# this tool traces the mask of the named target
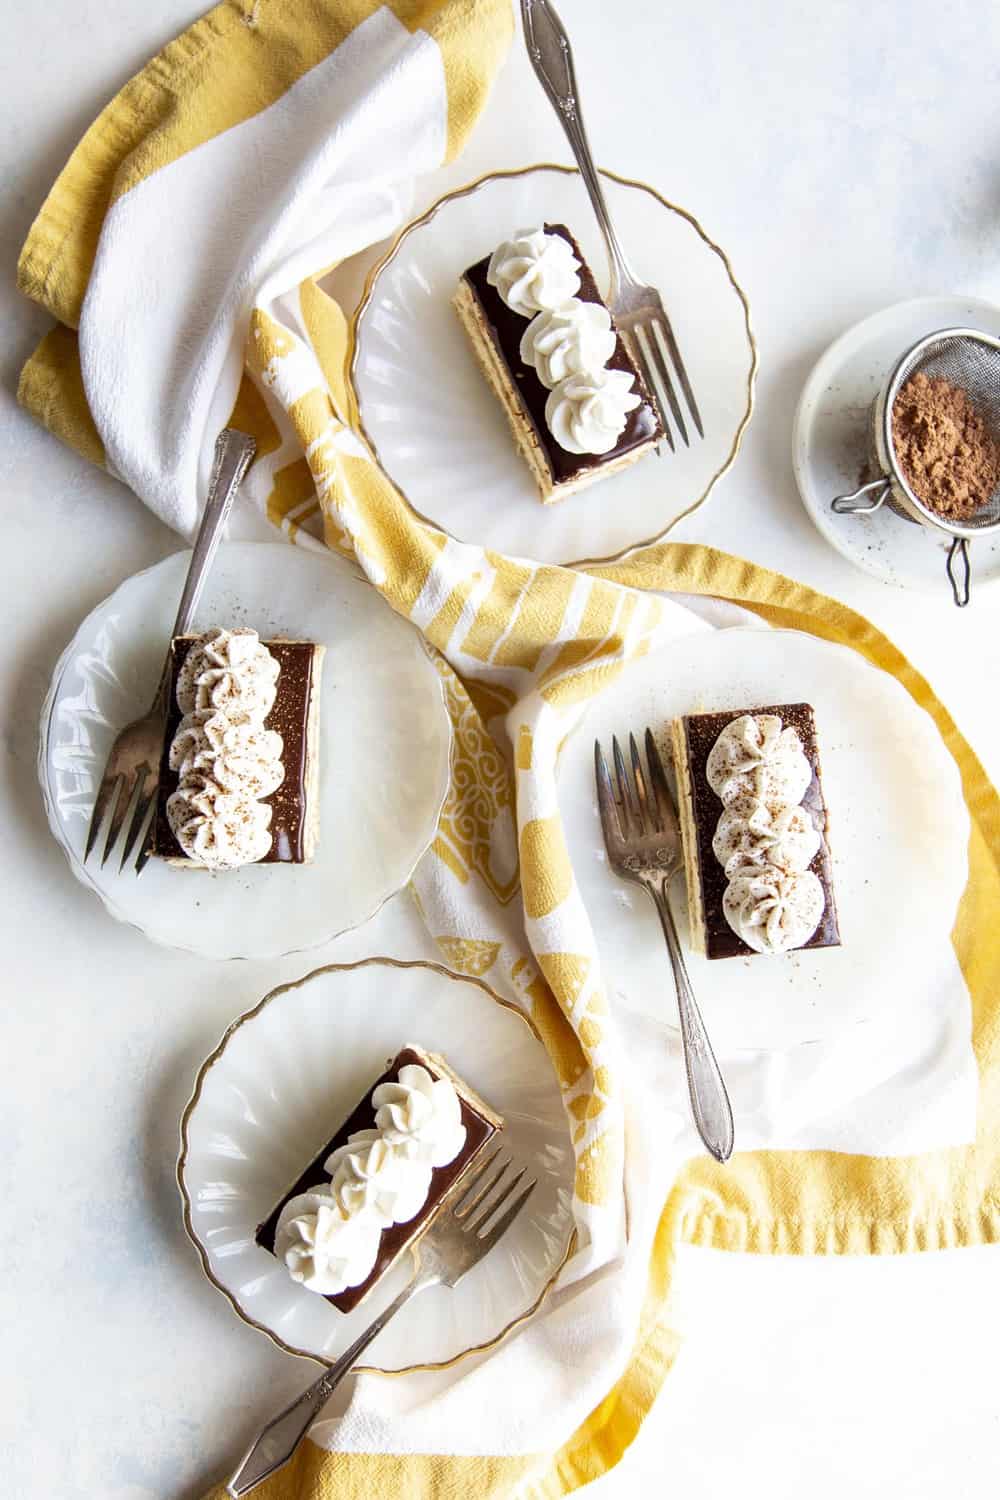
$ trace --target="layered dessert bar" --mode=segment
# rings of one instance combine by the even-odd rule
[[[310,861],[318,841],[319,712],[324,646],[301,640],[260,640],[255,630],[221,628],[200,636],[175,637],[171,647],[168,711],[154,823],[152,853],[176,866],[221,871],[253,863],[300,864]]]
[[[461,1080],[440,1057],[409,1043],[399,1052],[352,1113],[331,1136],[257,1230],[256,1242],[283,1262],[292,1278],[346,1313],[358,1305],[428,1225],[446,1193],[462,1177],[504,1125],[502,1119]]]
[[[654,448],[663,435],[657,412],[574,237],[564,225],[545,225],[539,229],[522,231],[464,272],[453,300],[483,371],[505,410],[515,441],[532,471],[543,503],[556,501],[630,465]]]
[[[817,736],[813,710],[806,702],[679,717],[671,727],[687,885],[691,937],[694,948],[712,959],[840,945]]]

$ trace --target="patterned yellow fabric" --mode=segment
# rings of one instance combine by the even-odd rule
[[[546,1041],[565,1099],[577,1157],[575,1211],[581,1246],[596,1262],[621,1236],[624,1141],[621,1069],[594,941],[568,857],[554,788],[557,750],[590,700],[663,636],[672,606],[652,591],[684,590],[739,601],[771,621],[848,645],[894,676],[933,717],[960,770],[971,818],[970,875],[954,932],[955,948],[973,998],[975,1048],[982,1075],[976,1144],[902,1160],[817,1152],[740,1154],[724,1169],[705,1159],[685,1168],[664,1208],[650,1263],[643,1316],[628,1369],[559,1452],[501,1457],[328,1455],[307,1442],[292,1465],[259,1490],[265,1500],[442,1495],[555,1497],[611,1467],[632,1439],[674,1356],[668,1289],[678,1242],[771,1252],[890,1251],[996,1241],[1000,1227],[1000,802],[971,751],[928,686],[890,642],[857,614],[788,579],[703,547],[663,544],[617,566],[581,573],[514,560],[450,539],[418,520],[351,430],[347,319],[319,286],[319,273],[299,286],[294,320],[258,307],[248,330],[245,379],[232,417],[271,455],[294,437],[290,459],[274,470],[266,512],[295,541],[320,531],[329,547],[356,558],[393,608],[416,623],[439,654],[456,741],[453,783],[431,854],[416,877],[415,894],[448,963],[517,993]],[[230,2],[217,6],[134,79],[91,128],[53,189],[22,253],[19,282],[61,322],[23,371],[19,397],[38,418],[92,461],[103,462],[102,443],[89,417],[74,334],[107,207],[160,168],[277,99],[375,7],[374,0],[317,0],[307,8]],[[454,155],[475,118],[510,35],[510,7],[499,0],[393,0],[399,19],[437,38],[448,85],[447,149]]]

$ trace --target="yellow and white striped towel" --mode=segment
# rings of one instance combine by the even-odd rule
[[[300,0],[225,0],[150,63],[104,111],[78,147],[42,209],[21,256],[20,282],[58,321],[22,373],[20,400],[56,433],[122,478],[174,528],[192,533],[217,432],[228,421],[257,435],[259,456],[248,486],[263,511],[294,540],[353,554],[392,607],[416,622],[441,655],[457,742],[455,778],[434,846],[414,882],[423,913],[448,962],[517,997],[541,1030],[563,1089],[575,1141],[577,1251],[543,1313],[488,1357],[398,1382],[361,1377],[343,1418],[319,1423],[292,1465],[260,1491],[270,1497],[560,1496],[613,1465],[637,1430],[674,1356],[668,1293],[677,1242],[782,1252],[895,1250],[995,1240],[1000,1234],[1000,871],[1000,803],[974,758],[926,684],[880,634],[853,613],[785,579],[699,547],[658,546],[619,566],[584,574],[503,557],[449,539],[416,519],[353,434],[346,318],[318,282],[335,262],[390,232],[406,214],[413,179],[456,153],[477,116],[512,34],[509,0]],[[875,1129],[869,1155],[793,1149],[746,1152],[723,1169],[693,1153],[682,1109],[665,1110],[671,1061],[641,1027],[610,1016],[592,933],[566,854],[554,784],[557,749],[593,696],[657,642],[705,627],[691,610],[654,592],[669,589],[739,601],[766,620],[848,643],[901,680],[934,718],[961,770],[972,821],[969,880],[953,940],[972,1000],[979,1094],[943,1146],[920,1157],[890,1156],[896,1137]],[[504,728],[513,754],[511,771],[486,727]]]

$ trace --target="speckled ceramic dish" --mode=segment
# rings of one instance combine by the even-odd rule
[[[824,352],[806,381],[796,415],[793,442],[794,470],[803,505],[822,536],[851,564],[886,583],[935,595],[943,606],[951,607],[951,593],[944,570],[951,539],[944,533],[917,524],[886,506],[871,514],[839,515],[830,508],[833,497],[853,490],[869,476],[872,402],[898,359],[915,341],[940,328],[966,325],[1000,337],[1000,306],[973,298],[946,296],[914,299],[888,307],[850,328]],[[1000,583],[1000,536],[984,535],[970,544],[973,591]]]

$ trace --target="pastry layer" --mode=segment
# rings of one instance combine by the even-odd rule
[[[443,1197],[503,1126],[503,1120],[456,1075],[442,1058],[411,1044],[403,1048],[371,1086],[358,1106],[330,1137],[255,1233],[256,1243],[273,1254],[278,1221],[285,1204],[298,1195],[316,1187],[330,1184],[325,1164],[332,1152],[355,1132],[372,1128],[376,1117],[370,1096],[380,1084],[395,1081],[401,1068],[409,1064],[420,1064],[435,1078],[446,1077],[452,1082],[459,1100],[466,1138],[463,1148],[451,1162],[433,1170],[430,1190],[423,1206],[410,1222],[392,1225],[382,1231],[378,1257],[370,1275],[358,1285],[325,1299],[340,1310],[348,1313],[361,1302],[428,1225]]]
[[[320,836],[320,800],[319,796],[321,703],[322,689],[322,665],[326,647],[314,644],[310,679],[309,706],[306,725],[306,749],[303,779],[304,813],[301,842],[302,862],[307,863],[312,861]]]
[[[654,405],[617,329],[617,344],[607,367],[630,373],[643,400],[628,416],[618,444],[606,454],[574,454],[558,445],[545,420],[545,406],[549,393],[533,368],[520,359],[520,341],[531,320],[511,310],[487,280],[488,256],[465,271],[453,300],[485,375],[506,412],[518,446],[532,470],[543,502],[558,500],[634,463],[660,441],[662,432]],[[545,232],[565,238],[580,263],[578,300],[605,305],[573,235],[563,225],[544,225]]]
[[[265,721],[265,728],[279,732],[283,740],[284,780],[274,793],[261,800],[272,809],[270,850],[258,863],[306,863],[312,858],[319,837],[319,767],[320,699],[324,646],[310,642],[275,639],[262,642],[280,663],[275,702]],[[154,854],[177,867],[192,870],[205,869],[203,864],[185,857],[173,833],[166,812],[167,801],[178,785],[179,777],[169,766],[169,750],[182,715],[176,699],[177,678],[187,654],[201,637],[193,635],[176,638],[172,643],[168,710],[154,824]]]
[[[727,883],[726,873],[713,852],[712,841],[724,805],[705,778],[708,756],[723,729],[742,715],[777,715],[784,726],[796,729],[813,776],[801,802],[822,837],[820,848],[809,867],[822,884],[826,907],[816,930],[802,948],[809,949],[839,945],[841,941],[832,878],[832,865],[828,841],[828,815],[821,784],[821,768],[814,716],[811,706],[805,703],[755,707],[680,717],[672,722],[671,735],[678,794],[678,805],[684,853],[692,947],[712,959],[754,955],[754,951],[732,930],[723,912],[723,898]]]

